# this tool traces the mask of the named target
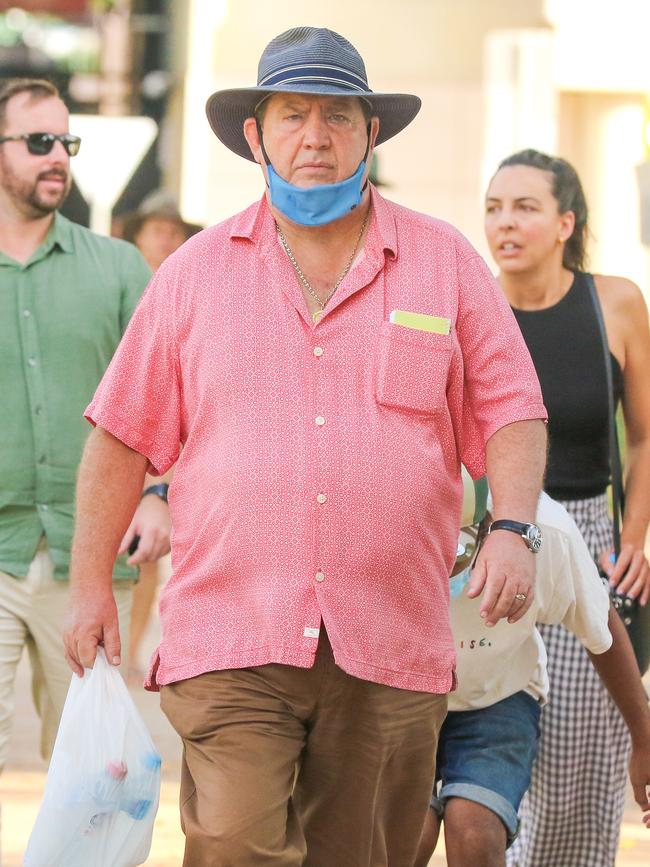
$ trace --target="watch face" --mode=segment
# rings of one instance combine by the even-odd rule
[[[541,531],[537,525],[532,524],[527,526],[526,535],[530,549],[536,554],[541,548],[543,539]]]

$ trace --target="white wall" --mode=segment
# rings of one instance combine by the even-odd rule
[[[262,194],[260,170],[226,150],[211,134],[202,107],[211,90],[254,84],[258,58],[268,41],[283,30],[301,24],[330,27],[352,40],[365,58],[371,88],[378,91],[417,93],[423,100],[423,109],[410,127],[378,150],[381,174],[388,184],[383,193],[409,206],[452,221],[476,242],[482,241],[481,162],[484,123],[482,81],[484,37],[490,27],[512,23],[522,26],[541,23],[541,0],[333,0],[314,12],[295,0],[185,0],[190,10],[182,188],[182,205],[188,218],[201,222],[215,222],[240,209]]]

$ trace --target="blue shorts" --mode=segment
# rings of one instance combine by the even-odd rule
[[[540,704],[527,693],[521,691],[489,707],[467,711],[449,712],[440,732],[437,757],[436,784],[430,805],[442,819],[446,802],[449,798],[458,797],[481,804],[496,814],[506,827],[509,847],[517,835],[519,823],[517,813],[522,798],[529,786],[533,764],[536,757],[539,731]]]

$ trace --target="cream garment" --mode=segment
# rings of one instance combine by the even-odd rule
[[[549,687],[546,666],[546,650],[534,623],[562,624],[575,635],[587,649],[596,654],[604,652],[611,646],[612,640],[608,627],[609,598],[588,549],[573,520],[562,506],[543,493],[538,504],[537,521],[543,532],[543,547],[536,557],[536,589],[535,600],[526,615],[514,625],[502,620],[495,627],[487,628],[479,615],[480,599],[468,599],[465,590],[451,602],[451,619],[457,654],[458,689],[449,695],[449,711],[459,711],[489,706],[523,689],[545,704]]]
[[[69,588],[68,582],[53,579],[53,565],[43,538],[24,578],[18,578],[0,571],[0,772],[7,761],[14,706],[13,686],[17,667],[26,645],[29,653],[32,677],[32,692],[37,711],[41,719],[41,755],[48,760],[51,754],[72,673],[65,660],[61,632],[68,606]],[[133,581],[123,580],[113,585],[119,620],[122,646],[122,670],[125,671],[131,609]]]

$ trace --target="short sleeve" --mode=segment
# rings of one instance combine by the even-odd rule
[[[563,530],[541,524],[543,542],[538,565],[536,585],[541,604],[537,617],[538,622],[549,624],[561,624],[576,636],[586,649],[596,654],[604,652],[611,646],[612,638],[608,628],[609,598],[589,551],[577,527],[570,517],[566,515],[567,529]]]
[[[151,472],[156,475],[164,474],[175,462],[180,450],[181,408],[177,337],[174,328],[174,281],[164,276],[164,269],[160,269],[146,290],[130,321],[116,352],[84,415],[93,424],[104,428],[125,444],[148,458]]]
[[[519,421],[537,419],[546,420],[547,416],[536,371],[516,321],[499,286],[481,257],[473,251],[471,255],[459,262],[459,302],[457,332],[463,358],[464,372],[464,397],[462,415],[462,437],[461,460],[475,479],[485,473],[485,444],[495,432],[506,425]]]

